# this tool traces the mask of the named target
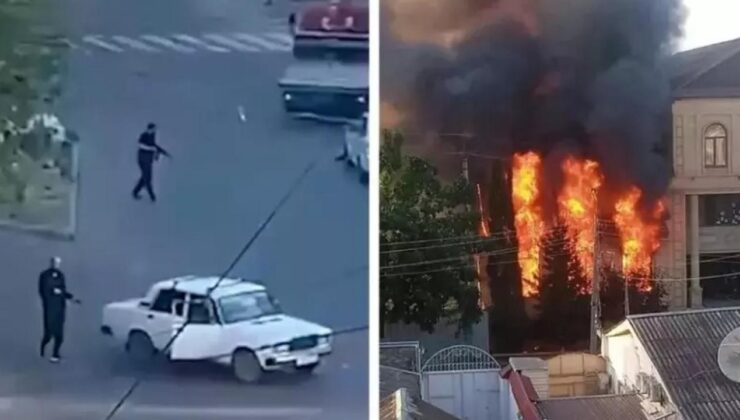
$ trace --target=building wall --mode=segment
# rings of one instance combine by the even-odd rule
[[[628,326],[623,334],[614,336],[606,335],[602,343],[602,354],[607,364],[607,371],[611,379],[611,392],[621,394],[638,392],[638,374],[643,373],[653,377],[662,384],[654,365],[643,348]],[[642,405],[644,410],[651,418],[676,411],[670,402],[663,404],[652,403],[644,399]],[[625,323],[616,328],[622,329]]]
[[[682,279],[692,276],[687,271],[687,257],[691,251],[691,222],[689,201],[692,195],[740,193],[740,137],[740,108],[740,99],[688,99],[674,102],[672,107],[673,117],[673,166],[674,174],[667,199],[670,218],[668,224],[669,234],[663,241],[661,249],[656,256],[655,264],[657,273],[664,277]],[[713,123],[721,123],[727,129],[727,168],[707,168],[704,164],[704,130]],[[699,252],[733,252],[739,249],[736,239],[740,237],[740,229],[731,227],[709,228],[700,228]],[[669,307],[672,310],[686,308],[689,302],[686,282],[666,283]]]

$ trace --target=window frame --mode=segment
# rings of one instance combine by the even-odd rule
[[[702,154],[704,167],[712,169],[722,169],[728,167],[729,147],[729,135],[728,131],[724,125],[720,123],[711,123],[704,129],[702,138],[703,142]],[[716,136],[718,135],[709,136],[709,131],[716,127],[722,130],[722,135]],[[711,144],[712,153],[711,158],[711,162],[709,162],[708,156],[709,158],[708,147]],[[721,139],[723,147],[719,148],[717,146]],[[722,164],[718,163],[718,156],[722,158]]]

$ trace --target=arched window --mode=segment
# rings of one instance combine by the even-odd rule
[[[727,139],[728,141],[727,131],[723,125],[719,124],[712,124],[704,131],[704,158],[706,167],[716,168],[727,167]]]

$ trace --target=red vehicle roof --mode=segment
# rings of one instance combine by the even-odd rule
[[[348,1],[340,1],[340,2],[311,6],[302,11],[299,16],[297,32],[320,33],[325,33],[335,35],[344,33],[350,36],[363,34],[366,38],[369,30],[369,18],[368,7],[355,5]],[[327,18],[331,29],[325,29],[321,23]],[[352,26],[347,28],[346,24],[349,17],[352,17]],[[336,11],[332,18],[332,9]]]

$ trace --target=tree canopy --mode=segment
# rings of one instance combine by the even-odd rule
[[[476,241],[479,216],[475,210],[473,189],[462,176],[452,182],[441,182],[433,165],[420,158],[403,153],[403,137],[399,132],[384,131],[380,153],[380,299],[381,325],[400,322],[417,325],[424,331],[432,333],[440,321],[456,322],[460,330],[464,330],[480,320],[481,312],[472,255],[479,250],[480,243]]]

